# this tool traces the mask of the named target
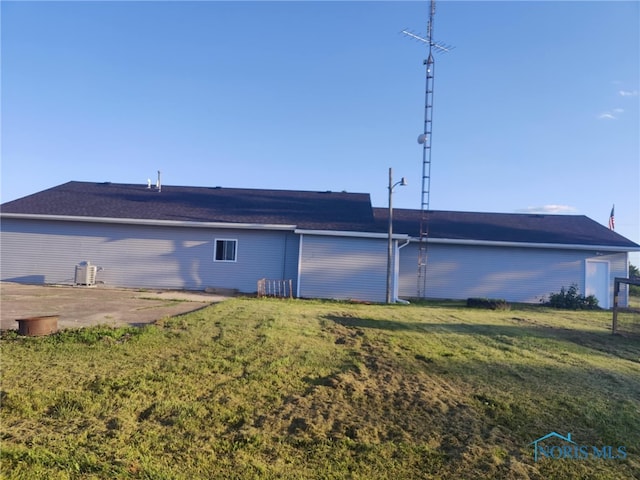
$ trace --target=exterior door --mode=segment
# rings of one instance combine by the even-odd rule
[[[593,295],[598,299],[598,303],[601,308],[607,309],[611,307],[609,280],[609,263],[606,261],[586,260],[586,267],[585,296]]]

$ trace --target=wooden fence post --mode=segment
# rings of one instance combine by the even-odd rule
[[[617,333],[618,309],[619,296],[620,286],[620,279],[615,277],[614,284],[614,295],[613,308],[612,331],[612,335],[615,335]]]
[[[618,327],[618,309],[620,286],[621,283],[624,283],[628,285],[640,285],[640,277],[631,277],[627,278],[619,277],[614,278],[614,302],[613,307],[612,330],[612,334],[616,335]]]

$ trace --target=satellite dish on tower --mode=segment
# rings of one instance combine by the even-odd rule
[[[417,141],[420,144],[425,144],[427,137],[428,136],[424,133],[423,133],[418,136]]]

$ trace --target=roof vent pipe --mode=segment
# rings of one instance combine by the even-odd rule
[[[156,187],[159,193],[160,191],[161,193],[161,172],[159,169],[157,172],[157,178]]]

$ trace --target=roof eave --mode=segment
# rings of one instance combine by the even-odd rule
[[[325,230],[297,229],[293,232],[297,234],[307,235],[330,236],[363,238],[380,239],[388,239],[388,234],[386,233],[363,232],[351,231]],[[409,240],[411,236],[404,234],[397,234],[393,233],[392,238],[396,240]]]
[[[53,215],[35,214],[4,213],[0,213],[0,218],[13,219],[38,220],[80,222],[116,224],[177,227],[204,228],[217,228],[259,230],[268,230],[295,231],[296,225],[265,224],[247,223],[217,222],[205,222],[143,219],[104,217]]]
[[[163,220],[103,217],[55,215],[38,214],[6,213],[0,213],[0,218],[7,219],[41,220],[98,223],[137,225],[198,228],[226,228],[254,230],[266,230],[291,231],[298,234],[383,239],[389,236],[385,233],[328,230],[298,229],[296,225],[282,224],[237,223],[227,222],[207,222]],[[458,239],[436,238],[427,238],[429,244],[480,246],[530,248],[570,250],[583,250],[609,252],[640,252],[640,246],[625,246],[603,245],[544,243]],[[420,241],[417,237],[394,233],[392,238],[400,240]]]
[[[429,238],[426,241],[431,244],[459,245],[472,246],[514,247],[525,248],[572,250],[584,250],[614,252],[640,252],[640,246],[629,246],[599,245],[577,244],[545,243],[504,241],[475,240],[463,239]],[[411,242],[418,242],[420,238],[412,237]]]

